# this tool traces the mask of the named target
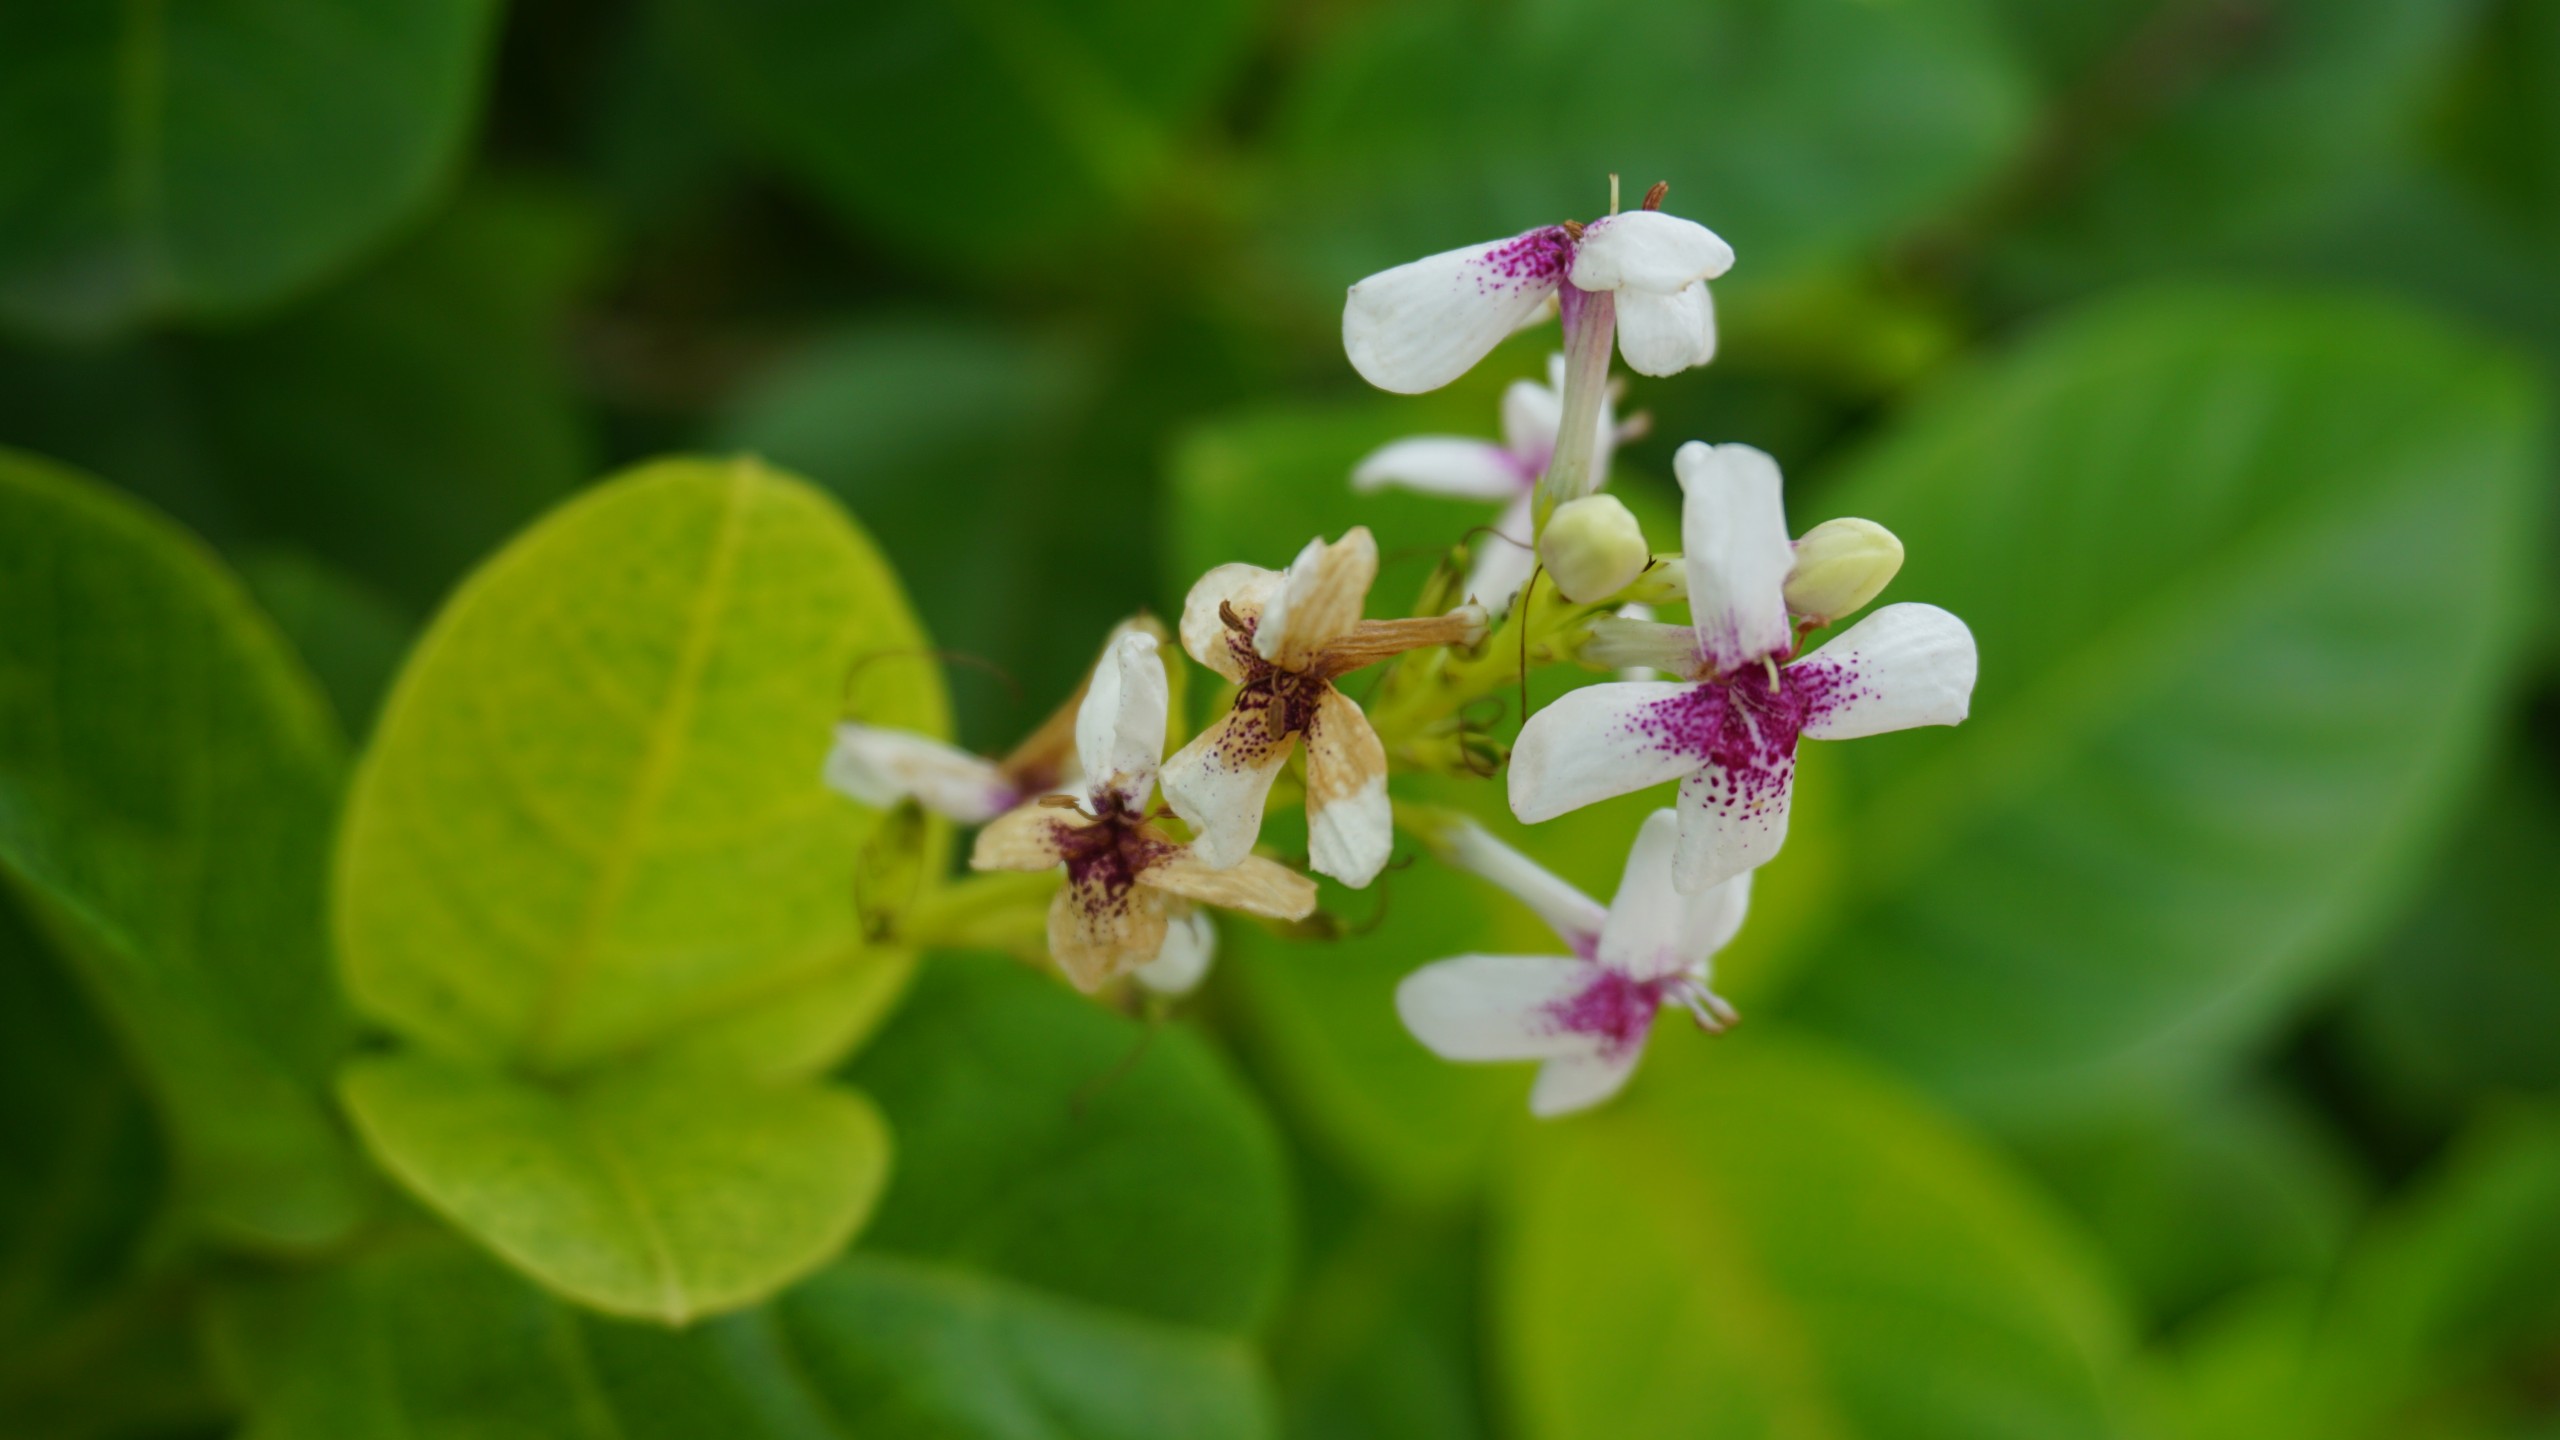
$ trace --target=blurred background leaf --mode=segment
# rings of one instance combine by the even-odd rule
[[[74,473],[26,456],[0,454],[0,861],[31,916],[109,1019],[166,1119],[190,1219],[221,1238],[266,1247],[323,1246],[357,1221],[361,1179],[318,1091],[353,1031],[327,972],[320,871],[343,768],[343,744],[325,701],[245,592],[191,539],[134,503]]]
[[[416,212],[453,173],[471,129],[496,7],[487,0],[376,0],[356,7],[319,0],[224,0],[183,6],[22,5],[0,25],[0,223],[0,319],[68,333],[96,333],[153,313],[235,311],[270,302],[318,278]]]

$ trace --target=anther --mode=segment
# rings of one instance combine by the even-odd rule
[[[1221,599],[1218,612],[1223,624],[1230,630],[1242,633],[1246,628],[1245,623],[1233,608],[1231,602]]]
[[[1659,210],[1667,193],[1668,181],[1656,181],[1646,192],[1641,202],[1640,208],[1647,211],[1655,211]]]
[[[1777,694],[1782,690],[1778,666],[1773,656],[1763,655],[1763,663],[1768,676],[1770,693]]]
[[[1561,227],[1571,240],[1578,241],[1583,237],[1585,226],[1579,221],[1568,219],[1561,222]]]

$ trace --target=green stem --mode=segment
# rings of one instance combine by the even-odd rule
[[[901,917],[896,940],[920,949],[1018,949],[1026,938],[1037,945],[1045,931],[1047,910],[1061,880],[1059,871],[995,872],[972,875],[928,891]]]

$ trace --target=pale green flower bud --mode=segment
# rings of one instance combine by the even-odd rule
[[[1637,520],[1617,498],[1599,493],[1570,501],[1556,508],[1538,542],[1539,557],[1565,597],[1576,603],[1597,602],[1622,591],[1647,565],[1651,556]]]
[[[1826,624],[1857,611],[1871,601],[1898,572],[1905,554],[1900,540],[1879,524],[1860,518],[1839,518],[1822,523],[1796,541],[1794,561],[1784,585],[1785,604],[1791,613]]]

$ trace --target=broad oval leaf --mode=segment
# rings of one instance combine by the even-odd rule
[[[448,175],[468,135],[497,6],[489,0],[220,0],[179,5],[11,5],[0,20],[0,311],[2,315],[64,331],[96,331],[156,312],[234,310],[272,300],[319,276],[420,208]]]
[[[1543,0],[1491,9],[1460,0],[1346,11],[1342,29],[1293,82],[1277,122],[1280,181],[1268,222],[1278,263],[1328,290],[1377,270],[1460,245],[1605,212],[1608,175],[1620,173],[1628,206],[1655,180],[1670,181],[1669,209],[1715,227],[1742,255],[1734,282],[1854,257],[1964,200],[2028,140],[2027,84],[1975,0],[1921,0],[1881,7],[1845,0]]]
[[[556,1089],[410,1054],[357,1062],[344,1076],[343,1095],[369,1147],[385,1168],[459,1227],[548,1287],[600,1310],[673,1324],[755,1303],[831,1258],[868,1216],[887,1174],[891,1141],[877,1111],[858,1094],[823,1084],[770,1086],[650,1068]]]
[[[328,831],[343,769],[342,744],[323,698],[243,591],[196,542],[146,511],[67,470],[0,451],[0,866],[105,1014],[168,1123],[183,1204],[230,1238],[268,1245],[325,1244],[357,1218],[361,1169],[328,1116],[321,1090],[351,1032],[326,962],[323,901]]]
[[[2076,1104],[2107,1088],[2228,1053],[2285,1010],[2387,910],[2480,750],[2518,645],[2534,529],[2529,499],[2544,462],[2542,415],[2529,377],[2508,358],[2416,315],[2366,303],[2207,290],[2134,295],[2054,329],[1921,404],[1846,476],[1837,505],[1896,528],[1910,558],[1890,597],[1943,604],[1974,628],[1984,665],[1966,725],[1823,747],[1849,806],[1833,927],[1808,962],[1793,1013],[1878,1051],[1970,1109],[2008,1114]]]
[[[1238,1337],[1187,1330],[1022,1293],[962,1272],[854,1255],[762,1308],[676,1330],[612,1320],[566,1307],[450,1239],[413,1235],[317,1273],[234,1284],[216,1298],[210,1330],[248,1402],[248,1440],[406,1440],[418,1436],[616,1436],[634,1440],[862,1440],[900,1434],[990,1440],[1069,1435],[1084,1440],[1267,1440],[1274,1432],[1251,1345]]]
[[[1259,7],[1254,0],[1007,0],[991,6],[807,6],[780,0],[670,0],[666,28],[713,105],[827,202],[880,242],[946,263],[1025,264],[1054,273],[1080,261],[1079,252],[1053,242],[1127,216],[1179,174],[1180,145],[1244,59]]]
[[[896,1020],[850,1067],[848,1076],[877,1097],[899,1135],[900,1169],[861,1250],[990,1276],[1079,1305],[1104,1307],[1173,1324],[1242,1334],[1261,1324],[1278,1295],[1288,1246],[1287,1178],[1276,1137],[1250,1096],[1190,1033],[1140,1028],[1009,962],[981,956],[932,959]]]
[[[904,961],[862,945],[851,889],[862,842],[878,818],[827,790],[819,777],[832,723],[848,709],[876,723],[947,733],[940,679],[891,570],[835,506],[801,483],[742,460],[670,460],[639,468],[555,512],[471,577],[418,645],[385,707],[351,796],[338,854],[336,919],[346,980],[363,1010],[420,1043],[458,1056],[558,1073],[598,1064],[802,998],[877,1012],[871,988],[848,982],[848,971]]]
[[[896,1019],[854,1068],[900,1137],[895,1179],[855,1251],[759,1308],[672,1331],[571,1310],[449,1240],[413,1239],[298,1279],[232,1288],[215,1327],[246,1382],[254,1440],[363,1440],[519,1426],[523,1433],[808,1440],[918,1434],[984,1440],[1060,1434],[1104,1440],[1263,1440],[1276,1427],[1253,1336],[1266,1319],[1287,1265],[1287,1180],[1276,1139],[1248,1094],[1194,1036],[1178,1028],[1151,1031],[1002,959],[937,956]]]
[[[2126,1326],[2067,1233],[1993,1157],[1890,1085],[1802,1043],[1739,1036],[1713,1044],[1657,1045],[1627,1100],[1598,1113],[1534,1130],[1515,1151],[1498,1193],[1493,1282],[1501,1373],[1528,1440],[1634,1435],[1938,1437],[2057,1440],[2117,1433],[2108,1395],[2127,1353]]]

